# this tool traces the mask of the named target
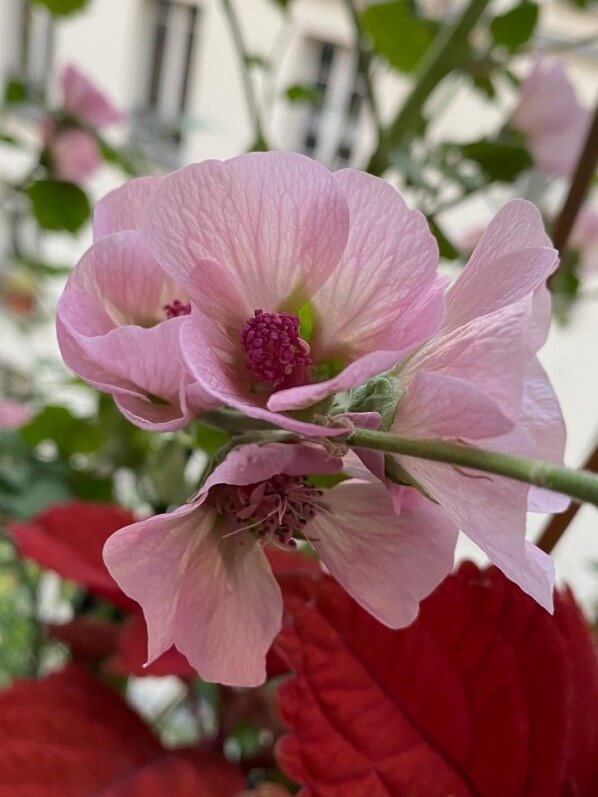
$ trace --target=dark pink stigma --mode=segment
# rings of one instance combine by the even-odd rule
[[[299,335],[300,320],[296,315],[285,313],[272,313],[257,309],[253,317],[245,323],[241,333],[241,347],[247,356],[247,367],[259,382],[270,383],[274,388],[288,381],[306,366],[311,365],[310,347]]]
[[[266,481],[251,485],[241,486],[225,485],[215,488],[214,503],[219,514],[226,516],[233,522],[228,535],[250,530],[257,536],[287,547],[296,547],[294,535],[302,530],[319,509],[322,491],[306,483],[304,477],[291,477],[280,473]]]
[[[191,312],[191,303],[185,304],[176,298],[172,303],[163,306],[167,319],[175,318],[180,316],[189,315]]]

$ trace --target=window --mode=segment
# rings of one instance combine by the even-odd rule
[[[305,153],[319,160],[332,168],[340,168],[350,164],[354,155],[359,133],[359,125],[364,105],[365,86],[359,73],[356,54],[352,50],[326,42],[313,41],[309,42],[314,70],[313,85],[320,101],[310,110],[303,134],[302,149]]]
[[[187,110],[190,76],[195,51],[198,8],[188,2],[165,0],[151,0],[151,29],[149,39],[149,53],[140,115],[149,131],[153,130],[156,137],[178,143],[180,139],[180,118]]]
[[[44,96],[48,76],[51,70],[54,33],[52,18],[48,11],[31,3],[27,0],[15,0],[13,52],[10,61],[10,68],[11,76],[23,80],[31,90]]]

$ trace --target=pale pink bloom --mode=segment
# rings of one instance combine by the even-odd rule
[[[31,420],[35,413],[32,408],[20,402],[7,399],[0,399],[0,430],[16,430],[27,424]]]
[[[436,275],[438,248],[422,214],[408,209],[400,195],[383,180],[350,169],[332,173],[314,161],[295,153],[250,153],[225,162],[209,161],[185,168],[165,178],[150,199],[142,223],[144,243],[156,260],[188,293],[194,311],[182,328],[181,349],[189,371],[215,400],[297,432],[335,434],[338,430],[325,430],[283,413],[309,407],[339,392],[355,386],[388,369],[439,328],[444,314],[442,285]]]
[[[322,448],[312,444],[289,445],[273,443],[262,446],[250,445],[233,451],[208,479],[193,501],[171,513],[154,517],[119,530],[105,543],[104,558],[108,569],[125,593],[142,605],[148,628],[150,662],[174,644],[205,680],[254,687],[265,679],[265,656],[282,623],[282,597],[263,549],[266,543],[294,548],[296,534],[310,541],[328,570],[361,605],[380,621],[393,628],[409,625],[416,617],[419,603],[451,570],[457,531],[440,509],[411,488],[403,488],[398,516],[383,484],[376,479],[349,479],[330,489],[319,489],[306,482],[305,475],[340,472],[343,461],[330,457]]]
[[[598,208],[587,205],[581,211],[576,221],[571,237],[571,246],[578,251],[580,259],[580,265],[582,272],[589,276],[598,274]]]
[[[546,173],[558,176],[570,176],[574,169],[586,136],[590,119],[589,111],[580,104],[562,62],[557,60],[539,60],[521,86],[519,102],[511,119],[512,126],[525,135],[531,152],[538,168]]]
[[[564,423],[557,398],[535,354],[546,338],[550,321],[550,299],[544,282],[557,265],[558,257],[544,231],[539,211],[525,200],[514,200],[503,207],[490,223],[463,272],[447,292],[447,314],[442,330],[399,368],[397,376],[404,392],[391,429],[401,435],[425,438],[440,438],[496,451],[536,457],[562,464],[565,439]],[[467,535],[476,542],[501,570],[547,609],[551,609],[553,576],[551,560],[525,540],[526,511],[560,511],[566,507],[568,499],[515,481],[451,465],[397,455],[398,461]]]
[[[52,170],[55,177],[78,184],[85,184],[97,171],[101,164],[102,160],[98,145],[94,137],[83,129],[71,127],[67,128],[51,137],[47,144],[50,155]]]
[[[190,310],[187,294],[156,262],[145,248],[137,224],[147,199],[160,183],[160,177],[135,179],[98,202],[93,223],[95,242],[83,256],[71,274],[58,305],[57,320],[58,341],[64,361],[75,373],[98,389],[113,396],[118,407],[129,420],[142,428],[170,430],[184,427],[195,412],[204,408],[209,401],[186,374],[179,355],[179,337],[181,326]]]
[[[123,122],[126,118],[124,114],[114,107],[108,98],[82,73],[74,65],[67,65],[63,70],[60,76],[60,81],[63,97],[63,109],[91,127],[98,129]]]
[[[41,134],[44,145],[48,151],[54,177],[84,185],[96,172],[101,165],[102,159],[97,140],[91,131],[124,121],[125,116],[113,106],[107,98],[80,72],[73,65],[67,65],[61,73],[60,82],[63,96],[60,111],[74,118],[65,124],[50,116],[45,117],[41,123]],[[87,131],[84,127],[92,128]]]

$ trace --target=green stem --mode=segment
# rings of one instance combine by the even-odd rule
[[[364,81],[367,98],[371,114],[376,128],[378,143],[382,135],[382,126],[379,112],[371,76],[371,53],[365,46],[362,28],[358,13],[353,0],[344,0],[345,5],[352,21],[355,33],[355,44],[358,60],[358,69]]]
[[[390,433],[356,429],[346,441],[352,446],[373,449],[428,460],[461,466],[509,478],[532,485],[562,493],[579,500],[588,502],[598,506],[598,476],[591,473],[557,466],[547,462],[509,455],[436,439],[419,439],[404,437]]]
[[[460,17],[453,22],[446,23],[437,35],[427,52],[417,74],[414,86],[396,117],[384,133],[377,149],[372,156],[367,170],[374,174],[381,174],[389,165],[389,152],[399,146],[416,125],[425,103],[436,87],[459,59],[465,47],[469,34],[476,25],[489,4],[491,0],[471,0]]]
[[[248,61],[248,53],[244,43],[243,34],[230,0],[221,0],[222,6],[228,22],[232,38],[236,48],[240,64],[241,74],[248,111],[254,131],[255,140],[250,149],[257,150],[265,150],[269,149],[263,130],[256,94],[249,70]]]

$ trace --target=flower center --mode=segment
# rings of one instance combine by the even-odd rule
[[[323,494],[321,490],[307,484],[304,477],[292,477],[279,473],[268,480],[256,484],[240,486],[225,485],[215,488],[214,504],[218,512],[232,521],[231,534],[246,530],[252,530],[255,535],[287,547],[296,547],[294,535],[299,532],[321,507],[320,500]]]
[[[285,313],[271,313],[258,309],[245,324],[241,332],[241,347],[247,356],[247,368],[259,381],[269,383],[275,388],[281,385],[303,380],[304,370],[312,361],[309,355],[310,347],[299,335],[300,320],[296,315]]]
[[[167,319],[175,318],[180,316],[189,315],[191,312],[191,303],[186,304],[177,299],[175,299],[172,303],[164,305],[163,309],[166,315]]]

